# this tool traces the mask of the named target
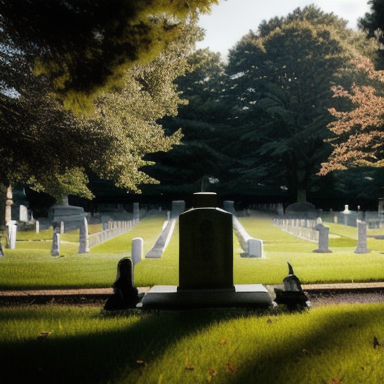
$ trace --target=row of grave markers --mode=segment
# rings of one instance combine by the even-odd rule
[[[324,226],[319,217],[315,222],[314,220],[292,219],[282,219],[278,218],[273,220],[274,225],[278,227],[282,230],[300,238],[304,238],[304,239],[318,242],[318,248],[312,252],[321,253],[329,253],[333,252],[329,248],[329,227]],[[357,219],[358,241],[357,246],[354,253],[361,254],[369,253],[370,251],[367,247],[367,223]]]
[[[90,247],[126,232],[133,228],[134,225],[137,224],[138,220],[122,221],[115,221],[108,224],[107,229],[103,229],[102,232],[90,235],[88,233],[88,222],[85,216],[81,221],[77,222],[76,227],[79,228],[79,247],[78,254],[87,253],[90,251]],[[51,252],[51,256],[59,256],[60,252],[60,235],[64,233],[64,222],[53,222],[52,225],[53,231]],[[6,248],[11,249],[16,249],[17,225],[17,221],[10,221],[7,223],[6,244]],[[0,256],[4,256],[4,252],[0,243]]]

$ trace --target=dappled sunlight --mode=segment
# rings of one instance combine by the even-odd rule
[[[383,306],[376,305],[364,310],[363,306],[348,307],[344,306],[331,309],[321,309],[299,314],[274,316],[267,313],[261,317],[237,312],[233,318],[219,319],[197,327],[195,331],[180,338],[180,334],[160,355],[156,353],[156,358],[148,360],[145,368],[133,373],[134,382],[138,383],[157,382],[161,376],[163,382],[175,382],[192,383],[209,381],[214,378],[220,382],[237,383],[290,383],[327,382],[334,376],[349,378],[344,382],[357,383],[352,379],[358,376],[365,377],[369,372],[372,383],[379,383],[384,373],[380,366],[372,367],[372,362],[384,356],[384,350],[374,350],[372,344],[374,334],[380,334],[380,338],[384,337],[380,322],[384,312]],[[170,315],[169,320],[183,327],[188,325],[182,322],[187,320],[189,325],[193,324],[195,312]],[[132,372],[128,370],[119,382],[132,382]],[[354,336],[358,335],[358,342],[350,343]],[[366,372],[359,367],[365,367]]]

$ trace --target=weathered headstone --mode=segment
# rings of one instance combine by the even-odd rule
[[[91,250],[89,248],[88,229],[88,223],[86,218],[84,218],[80,225],[79,232],[79,248],[78,253],[80,254],[87,253]]]
[[[131,251],[131,257],[133,262],[133,266],[134,266],[139,263],[142,259],[143,251],[143,238],[139,237],[137,237],[132,240]]]
[[[356,226],[357,212],[352,211],[349,209],[349,205],[345,205],[345,207],[344,211],[340,212],[340,218],[339,223],[342,223],[347,226]]]
[[[53,256],[55,257],[60,255],[60,227],[58,223],[57,222],[53,222],[52,224],[53,230],[53,234],[51,252],[51,256]]]
[[[262,284],[255,284],[233,285],[233,249],[232,214],[217,208],[217,197],[215,193],[195,193],[194,197],[193,208],[180,215],[179,220],[179,285],[155,285],[145,295],[139,306],[146,309],[175,309],[199,307],[236,307],[240,306],[253,307],[269,307],[272,302],[267,290]]]
[[[11,220],[9,221],[8,221],[6,225],[7,227],[7,233],[6,244],[6,248],[13,249],[17,248],[16,247],[17,226],[16,221],[12,220]]]
[[[120,310],[135,307],[139,300],[138,295],[138,291],[133,282],[133,266],[132,261],[128,258],[124,258],[119,261],[117,268],[117,274],[116,279],[113,285],[114,294],[111,296],[109,298],[105,304],[104,309],[107,310]]]
[[[28,217],[28,208],[24,205],[20,205],[19,208],[19,220],[22,222],[28,222],[29,218]]]
[[[232,214],[217,208],[217,201],[216,194],[212,193],[196,193],[194,196],[194,208],[180,215],[179,219],[180,233],[179,256],[179,290],[188,289],[229,289],[234,290],[233,281],[233,235]]]
[[[35,223],[35,232],[38,234],[40,230],[40,224],[39,220],[36,220]]]
[[[315,227],[314,229],[318,231],[319,232],[318,249],[313,251],[313,252],[318,253],[332,253],[332,252],[329,248],[329,227],[323,226],[322,222],[318,222]]]
[[[256,239],[252,238],[247,241],[248,249],[248,253],[249,257],[254,257],[259,258],[263,257],[263,241],[259,239]]]
[[[357,220],[358,240],[357,246],[354,252],[354,253],[361,254],[365,254],[370,252],[370,251],[367,247],[367,225],[364,221]]]

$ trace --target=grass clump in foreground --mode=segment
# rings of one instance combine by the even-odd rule
[[[239,309],[196,310],[156,314],[132,310],[115,315],[102,313],[99,308],[89,307],[32,306],[0,309],[0,360],[2,364],[0,378],[1,384],[22,383],[90,383],[95,384],[146,383],[190,383],[287,384],[330,383],[356,384],[360,383],[382,384],[384,380],[384,329],[382,325],[384,314],[384,303],[331,306],[313,309],[303,313],[277,313],[273,310],[264,312],[247,311]]]

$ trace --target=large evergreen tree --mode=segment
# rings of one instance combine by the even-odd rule
[[[377,41],[378,49],[378,57],[376,62],[378,69],[384,70],[384,2],[381,0],[369,0],[368,3],[371,7],[371,11],[367,13],[363,17],[358,20],[358,24],[359,28],[363,30],[367,35],[367,39],[373,38]]]
[[[165,118],[162,122],[165,128],[171,132],[181,128],[183,138],[180,145],[175,146],[172,150],[166,153],[160,153],[150,157],[157,163],[147,171],[162,182],[155,190],[162,193],[192,193],[198,191],[217,191],[222,190],[232,160],[221,150],[225,141],[225,127],[230,111],[225,102],[225,89],[227,82],[224,63],[220,59],[220,55],[206,50],[200,50],[190,57],[189,63],[192,70],[182,77],[178,78],[176,82],[179,90],[184,98],[188,101],[188,105],[180,105],[177,117]],[[148,193],[154,188],[150,187],[145,189]]]
[[[240,181],[286,188],[293,198],[297,195],[297,200],[302,201],[306,199],[306,191],[313,185],[321,162],[330,154],[330,146],[323,142],[330,134],[326,127],[332,118],[327,109],[336,102],[332,99],[331,85],[341,81],[340,77],[348,66],[348,61],[355,53],[349,42],[352,32],[345,29],[346,22],[332,15],[325,14],[312,5],[301,10],[296,10],[284,19],[272,19],[270,23],[262,23],[258,33],[249,32],[230,52],[228,72],[232,79],[232,96],[237,108],[236,127],[233,131],[233,137],[239,139],[238,157],[243,161],[243,166],[239,171]]]

